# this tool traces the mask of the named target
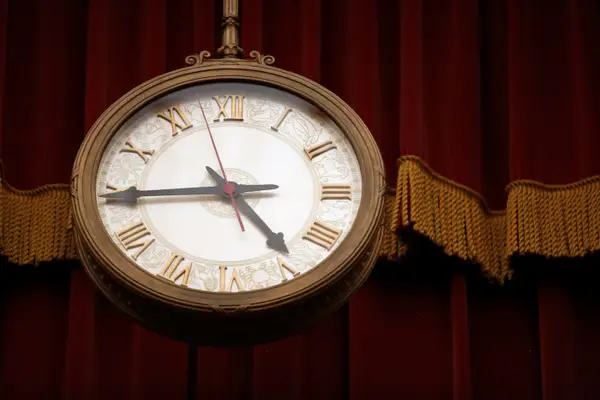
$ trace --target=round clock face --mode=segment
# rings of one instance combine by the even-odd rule
[[[246,83],[215,83],[186,88],[156,100],[136,113],[116,133],[103,153],[96,180],[97,207],[104,227],[116,246],[140,268],[155,276],[192,289],[215,292],[235,292],[265,289],[291,280],[319,266],[343,241],[353,224],[361,203],[361,173],[356,155],[346,137],[328,117],[311,104],[287,92],[265,86]]]

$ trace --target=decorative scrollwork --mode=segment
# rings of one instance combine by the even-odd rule
[[[188,55],[185,59],[185,63],[190,66],[198,66],[206,62],[213,61],[228,62],[232,61],[243,62],[247,61],[250,62],[255,62],[262,65],[273,65],[276,59],[270,55],[264,55],[255,49],[249,53],[250,59],[246,60],[241,59],[238,57],[243,51],[238,45],[229,45],[219,48],[218,53],[223,57],[218,59],[207,59],[212,56],[209,51],[204,50],[197,54]]]
[[[270,65],[274,64],[275,60],[275,58],[271,55],[264,55],[260,53],[260,52],[256,50],[252,50],[249,54],[252,60],[256,61],[259,64],[266,65]]]
[[[198,66],[202,64],[205,60],[211,56],[210,52],[206,50],[204,50],[199,53],[190,55],[185,58],[185,63],[191,66]]]

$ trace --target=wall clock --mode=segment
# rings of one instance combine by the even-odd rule
[[[368,129],[355,112],[336,95],[311,80],[272,66],[273,58],[251,51],[252,59],[242,59],[237,40],[237,1],[224,1],[224,43],[220,59],[209,59],[207,51],[187,58],[190,66],[156,77],[136,87],[109,107],[91,127],[78,153],[72,176],[73,220],[78,251],[86,271],[106,297],[145,327],[182,341],[219,346],[256,343],[276,339],[294,332],[340,307],[367,278],[377,258],[382,239],[383,197],[386,188],[382,158]]]

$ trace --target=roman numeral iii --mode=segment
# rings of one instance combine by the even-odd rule
[[[331,249],[339,237],[341,235],[342,231],[323,223],[319,221],[315,221],[311,226],[303,237],[303,239],[307,240],[324,248],[327,250]]]
[[[351,193],[351,185],[345,184],[323,184],[321,192],[321,200],[352,200]]]

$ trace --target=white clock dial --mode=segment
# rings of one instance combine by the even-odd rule
[[[227,180],[244,185],[278,185],[273,189],[239,194],[235,203],[244,200],[268,227],[261,229],[239,204],[243,230],[237,218],[231,199],[218,194],[143,196],[132,203],[98,197],[98,208],[104,226],[116,245],[141,268],[162,279],[197,290],[229,292],[258,290],[280,284],[315,268],[337,248],[352,227],[361,202],[361,174],[356,156],[348,140],[330,119],[311,104],[289,93],[268,87],[243,83],[221,83],[191,87],[168,95],[150,104],[134,115],[113,137],[103,155],[97,177],[96,191],[98,196],[132,187],[142,190],[212,187],[218,184],[209,173],[207,167],[223,175],[207,126],[208,122]],[[267,245],[268,231],[282,233],[287,251],[273,249]]]

